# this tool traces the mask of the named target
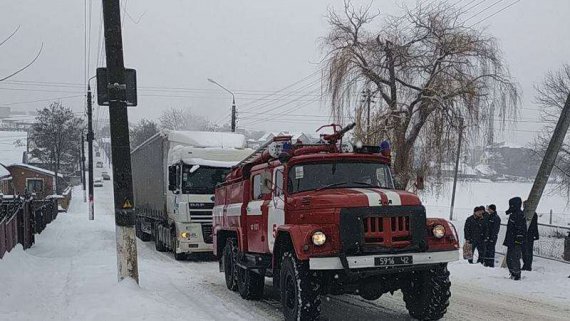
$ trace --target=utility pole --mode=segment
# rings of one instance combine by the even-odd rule
[[[371,92],[369,88],[366,88],[368,89],[362,91],[364,98],[361,102],[366,103],[367,108],[366,129],[366,134],[365,138],[366,140],[366,144],[370,144],[370,136],[369,138],[370,132],[370,119],[371,109],[370,111],[372,101]]]
[[[84,134],[82,130],[81,135],[81,161],[80,165],[81,173],[82,184],[83,194],[84,203],[87,202],[86,189],[85,165],[85,150]]]
[[[464,128],[464,119],[460,117],[459,135],[455,165],[454,174],[453,188],[452,195],[450,213],[450,221],[454,220],[453,219],[453,216],[455,200],[456,188],[458,176],[459,164],[461,149],[462,140]]]
[[[540,167],[529,195],[524,208],[524,213],[527,220],[527,225],[529,224],[538,206],[538,204],[543,193],[563,142],[570,126],[570,94],[566,100],[565,104],[548,146]]]
[[[138,267],[136,242],[134,224],[135,224],[131,165],[128,119],[126,100],[125,70],[123,52],[120,11],[120,0],[103,0],[104,31],[107,67],[107,88],[109,99],[109,107],[111,138],[111,149],[113,165],[113,178],[117,250],[118,279],[133,278],[138,284]]]
[[[231,91],[216,81],[210,78],[206,79],[212,83],[216,85],[232,95],[232,99],[231,118],[231,132],[235,132],[236,131],[237,113],[235,99],[235,94]]]
[[[235,96],[232,101],[231,119],[231,132],[235,132],[236,130],[236,122],[237,118],[236,111]]]
[[[87,107],[88,129],[87,133],[88,149],[88,173],[89,171],[88,179],[89,201],[89,220],[94,220],[94,179],[93,156],[93,141],[94,137],[92,119],[92,95],[90,86],[88,83],[87,100]]]

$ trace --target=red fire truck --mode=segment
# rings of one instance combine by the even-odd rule
[[[319,144],[305,144],[291,141],[289,135],[276,137],[233,168],[224,182],[218,186],[215,193],[213,250],[218,258],[228,289],[238,291],[244,299],[254,300],[262,298],[266,276],[273,279],[273,286],[279,290],[285,320],[315,320],[320,314],[320,295],[357,294],[366,299],[375,300],[385,293],[401,290],[410,316],[422,320],[437,320],[446,313],[450,296],[450,284],[447,263],[459,259],[458,236],[451,222],[438,218],[426,218],[426,210],[416,195],[395,189],[390,167],[391,159],[389,144],[384,143],[379,146],[355,146],[342,142],[343,135],[353,128],[352,124],[344,128],[333,124],[334,133],[322,136]]]

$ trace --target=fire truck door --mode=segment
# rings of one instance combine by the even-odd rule
[[[284,200],[283,183],[284,175],[283,170],[284,172],[283,165],[274,169],[273,174],[273,187],[272,198],[268,205],[267,226],[267,237],[269,250],[272,254],[274,246],[277,229],[280,225],[285,224]]]
[[[266,230],[264,227],[264,212],[267,213],[267,207],[266,203],[270,203],[270,191],[265,182],[265,181],[270,179],[272,173],[268,171],[260,171],[258,172],[252,173],[251,184],[251,198],[248,203],[246,210],[247,214],[246,219],[247,238],[248,246],[248,251],[255,253],[266,253],[266,237]]]

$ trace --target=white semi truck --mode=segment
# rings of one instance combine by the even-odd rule
[[[214,190],[216,185],[224,180],[231,167],[250,154],[251,150],[245,148],[245,137],[239,134],[215,132],[177,131],[164,131],[155,135],[131,151],[134,196],[136,216],[136,235],[143,241],[154,240],[157,251],[172,251],[177,260],[184,259],[189,253],[212,252],[212,211],[214,204]]]

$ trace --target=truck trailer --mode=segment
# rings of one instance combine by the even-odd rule
[[[245,137],[239,134],[215,132],[181,131],[162,131],[135,148],[131,153],[137,237],[143,241],[154,241],[157,252],[173,251],[176,260],[182,260],[190,253],[212,252],[212,211],[214,204],[214,190],[216,185],[224,180],[231,168],[252,151],[245,148]]]

